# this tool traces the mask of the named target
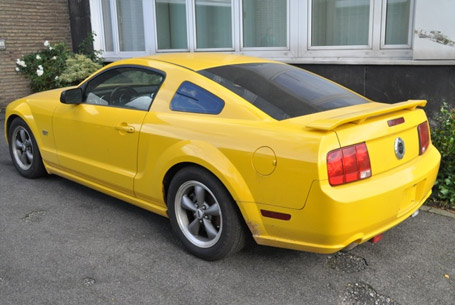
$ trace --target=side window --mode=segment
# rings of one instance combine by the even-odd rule
[[[127,67],[122,67],[113,69],[101,74],[89,82],[85,90],[85,103],[143,110],[148,110],[164,78],[163,75],[153,71],[143,69]]]
[[[197,113],[210,114],[219,114],[224,107],[224,101],[213,94],[202,88],[185,80],[178,89],[173,98],[170,105],[171,110],[185,112]]]

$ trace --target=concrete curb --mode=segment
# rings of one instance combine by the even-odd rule
[[[455,219],[455,213],[449,212],[449,211],[433,207],[425,206],[425,205],[420,208],[421,211],[425,211],[431,213],[432,213],[443,216],[449,217],[453,219]]]

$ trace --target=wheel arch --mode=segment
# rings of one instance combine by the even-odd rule
[[[245,190],[239,190],[235,187],[230,187],[236,189],[232,192],[229,187],[226,186],[226,182],[219,178],[219,174],[214,173],[212,168],[212,170],[198,163],[192,162],[186,162],[180,162],[175,164],[170,168],[168,170],[164,176],[162,183],[163,183],[163,194],[165,201],[166,201],[170,184],[174,176],[181,170],[187,167],[196,167],[206,171],[210,173],[216,177],[219,182],[223,185],[231,196],[234,201],[240,201],[233,194],[234,191],[239,192],[245,192]]]
[[[17,118],[24,119],[19,116],[20,115],[14,114],[12,115],[10,115],[5,121],[5,138],[8,145],[9,143],[9,136],[8,138],[9,131],[11,124],[15,118]]]
[[[200,140],[176,140],[164,149],[159,151],[155,148],[158,141],[153,138],[148,139],[143,139],[139,146],[139,164],[140,170],[135,180],[135,192],[138,197],[155,202],[162,208],[167,208],[167,194],[170,182],[176,173],[181,169],[189,165],[196,165],[206,170],[215,176],[227,190],[235,202],[236,208],[238,208],[243,219],[253,236],[263,234],[265,231],[260,212],[257,207],[255,198],[242,173],[222,150],[208,142]]]
[[[239,171],[235,168],[233,164],[226,159],[230,164],[223,164],[223,165],[211,163],[209,159],[192,156],[188,156],[188,158],[183,158],[175,162],[166,170],[162,180],[164,201],[166,201],[168,189],[171,181],[177,172],[186,167],[193,166],[203,169],[215,176],[230,194],[234,201],[239,202],[252,202],[253,198],[249,188]]]
[[[161,181],[163,202],[166,203],[168,190],[171,180],[178,171],[187,166],[196,166],[209,172],[217,178],[226,189],[235,202],[236,207],[240,212],[244,221],[248,223],[250,219],[258,217],[253,209],[245,208],[245,206],[251,206],[254,201],[252,193],[240,171],[236,167],[223,152],[214,146],[204,141],[182,141],[170,147],[162,154],[167,160],[161,158],[155,163],[165,165],[157,172],[162,172],[156,177],[162,177]]]
[[[163,179],[163,196],[166,203],[167,204],[168,191],[172,180],[175,175],[180,171],[185,168],[190,167],[196,167],[200,169],[204,170],[213,175],[221,184],[226,190],[229,195],[233,201],[233,207],[237,214],[240,218],[241,224],[245,232],[250,232],[248,233],[253,234],[252,228],[248,225],[252,216],[250,211],[248,209],[244,209],[239,201],[235,199],[233,195],[231,190],[227,187],[225,182],[218,177],[215,173],[206,167],[200,164],[192,162],[181,162],[173,165],[166,173]]]
[[[32,132],[39,148],[42,147],[42,140],[40,136],[38,126],[37,128],[36,122],[31,109],[29,105],[24,102],[20,103],[16,105],[9,104],[11,105],[7,109],[5,121],[5,135],[7,143],[9,144],[8,134],[11,124],[15,118],[19,118],[25,122]],[[11,109],[11,106],[15,106],[15,107]]]

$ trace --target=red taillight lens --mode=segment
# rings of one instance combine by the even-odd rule
[[[329,182],[332,185],[336,185],[343,184],[344,182],[344,173],[342,159],[342,153],[341,149],[337,149],[337,150],[332,151],[328,154],[327,159]]]
[[[371,167],[370,160],[367,148],[365,144],[366,143],[364,143],[356,145],[356,155],[359,172],[360,176],[359,179],[363,179],[367,178],[371,176]]]
[[[365,143],[361,143],[354,145],[345,147],[329,152],[327,156],[327,162],[329,182],[332,186],[351,182],[367,178],[371,176],[371,166],[368,151]]]
[[[419,143],[419,155],[421,155],[427,151],[430,141],[429,130],[428,123],[426,120],[425,122],[418,125]]]
[[[344,182],[346,183],[358,180],[358,171],[356,154],[356,150],[354,146],[349,146],[351,147],[346,147],[342,149],[343,157],[342,162],[343,160],[344,178]]]

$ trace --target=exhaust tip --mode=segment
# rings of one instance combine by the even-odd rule
[[[419,215],[419,209],[415,211],[411,216],[413,218]]]
[[[357,247],[360,243],[361,242],[356,242],[358,241],[354,242],[353,242],[341,250],[341,252],[348,252]]]

